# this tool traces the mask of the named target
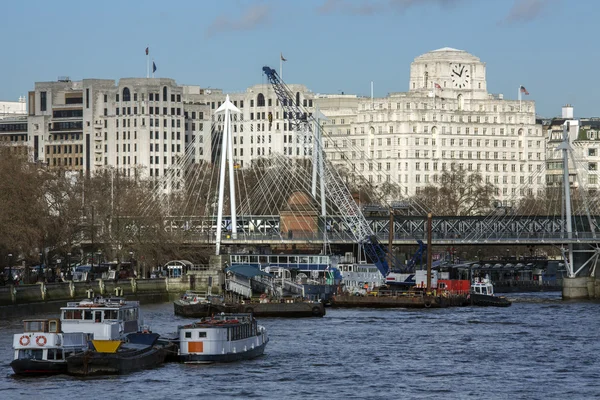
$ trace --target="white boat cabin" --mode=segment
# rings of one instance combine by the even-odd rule
[[[135,301],[126,301],[121,298],[107,298],[98,297],[77,302],[69,302],[66,307],[61,307],[61,319],[62,329],[64,333],[75,332],[82,332],[90,334],[92,339],[99,340],[117,340],[129,333],[138,332],[141,325],[139,309],[139,302]]]
[[[478,294],[493,296],[494,294],[494,290],[493,286],[491,282],[488,278],[475,278],[471,285],[471,293]]]
[[[240,353],[252,350],[268,341],[265,328],[258,325],[252,314],[226,314],[207,318],[195,323],[178,327],[180,346],[180,356],[196,355],[224,355],[234,353]]]
[[[75,352],[83,350],[87,347],[87,335],[81,332],[65,334],[61,332],[61,324],[59,319],[33,319],[23,321],[24,325],[23,333],[15,334],[13,338],[14,359],[25,359],[51,361],[64,361],[66,357]]]

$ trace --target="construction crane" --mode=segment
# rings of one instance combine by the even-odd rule
[[[388,263],[389,256],[384,246],[379,243],[377,238],[348,189],[344,184],[338,172],[330,162],[323,170],[320,179],[324,180],[327,197],[338,207],[340,215],[358,245],[362,248],[369,259],[373,262],[384,277],[388,275],[391,269]],[[294,94],[290,89],[280,78],[276,71],[266,65],[262,70],[272,86],[283,109],[294,129],[309,135],[316,145],[315,149],[324,156],[322,144],[318,138],[324,135],[322,128],[308,111],[294,100]],[[314,132],[312,126],[313,126],[321,132]]]

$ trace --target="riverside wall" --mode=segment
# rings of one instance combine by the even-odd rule
[[[190,289],[190,279],[187,275],[180,278],[167,278],[145,279],[105,280],[100,279],[89,282],[75,282],[71,281],[54,283],[40,283],[29,285],[12,285],[0,286],[0,318],[31,317],[37,314],[58,311],[60,307],[65,306],[67,301],[76,301],[99,295],[106,296],[122,296],[131,300],[138,300],[142,303],[148,303],[169,301],[178,298],[180,294]]]

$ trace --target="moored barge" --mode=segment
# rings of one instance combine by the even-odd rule
[[[258,325],[253,315],[244,313],[236,314],[227,314],[223,313],[210,318],[206,318],[194,323],[178,327],[179,345],[179,361],[186,363],[201,363],[230,362],[254,358],[262,355],[269,340],[265,327]]]

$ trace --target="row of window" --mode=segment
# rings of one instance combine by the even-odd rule
[[[154,139],[159,141],[160,137],[160,132],[158,131],[149,131],[150,135],[149,136],[150,140]],[[181,140],[181,133],[179,132],[171,132],[171,139],[172,141],[177,140]],[[168,140],[168,136],[167,132],[163,132],[163,139],[164,141]]]
[[[154,144],[150,143],[150,152],[160,152],[160,145],[158,144]],[[174,145],[176,144],[172,144],[171,147],[171,151],[174,152],[180,152],[181,150],[181,146],[180,144]],[[168,151],[168,146],[165,142],[165,144],[163,144],[163,151],[166,152]]]
[[[492,164],[486,163],[484,168],[486,172],[518,172],[525,173],[525,165],[521,164]],[[443,162],[423,162],[425,163],[416,162],[413,168],[417,171],[421,171],[421,164],[424,171],[436,171],[440,170],[443,171],[447,169],[447,163]],[[379,162],[377,163],[367,163],[368,171],[373,171],[375,166],[377,171],[381,171],[384,170],[384,163]],[[469,171],[483,172],[482,164],[467,163],[466,168]],[[462,163],[449,163],[451,169],[455,166],[460,169],[462,169],[466,166]],[[392,162],[385,162],[385,171],[391,171],[392,167]],[[365,163],[360,163],[358,166],[358,170],[362,172],[365,170]],[[397,162],[397,170],[402,172],[402,162]],[[410,171],[408,162],[404,162],[404,171]],[[532,173],[534,169],[532,164],[528,164],[528,172]],[[536,165],[536,172],[541,172],[542,165]],[[352,168],[356,170],[356,165],[352,163]],[[441,170],[437,168],[441,166]]]
[[[53,154],[64,154],[79,153],[83,153],[83,145],[81,144],[76,144],[74,145],[51,145],[53,146],[47,145],[46,148],[46,152],[48,155]]]
[[[27,123],[11,123],[9,124],[0,124],[0,132],[27,132]]]
[[[390,110],[394,109],[398,110],[402,110],[402,103],[398,102],[395,103],[395,108],[393,108],[394,103],[390,102],[386,103],[376,102],[375,103],[370,102],[366,103],[362,103],[358,106],[360,110],[382,110],[386,109]],[[491,111],[496,112],[515,112],[519,111],[519,107],[516,105],[504,104],[500,106],[496,104],[489,108],[484,104],[477,104],[477,110],[472,111],[487,112]],[[425,110],[433,108],[426,102],[406,102],[404,109],[407,110],[416,110],[421,109]],[[531,112],[531,104],[525,104],[525,107],[521,107],[521,111],[525,111],[524,108],[527,108],[526,112]],[[443,102],[437,106],[445,109],[446,104]]]
[[[9,142],[7,141],[14,142],[26,142],[28,139],[28,135],[24,134],[20,135],[4,135],[0,136],[0,141]]]
[[[52,159],[52,166],[58,167],[75,166],[83,166],[83,157],[77,157],[59,158],[55,157],[53,158]]]
[[[122,91],[122,101],[127,102],[131,101],[131,93],[129,88],[125,87]],[[160,101],[160,93],[149,92],[148,97],[149,101]],[[171,93],[171,102],[181,102],[181,94],[175,94]],[[168,101],[168,89],[165,85],[163,88],[163,101]],[[133,97],[133,101],[138,101],[138,93],[134,91]],[[104,103],[108,103],[108,95],[104,93]],[[115,101],[119,102],[120,98],[118,92],[115,97]],[[145,101],[145,93],[141,93],[141,101]]]

